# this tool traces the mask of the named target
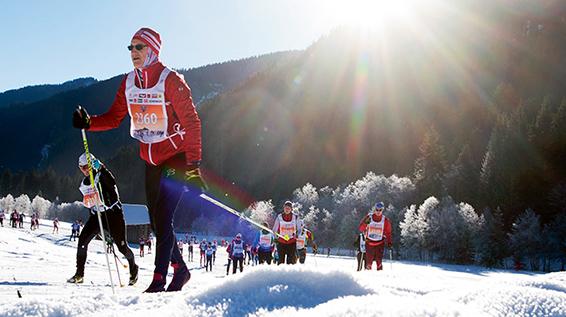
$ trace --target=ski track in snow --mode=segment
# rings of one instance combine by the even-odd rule
[[[355,272],[355,259],[344,257],[308,256],[306,265],[282,266],[245,266],[244,273],[226,276],[227,255],[223,248],[219,248],[212,273],[200,268],[198,249],[196,245],[194,262],[187,262],[192,274],[191,279],[182,291],[174,293],[142,294],[152,278],[154,253],[140,259],[138,250],[133,248],[141,272],[136,286],[116,287],[116,296],[112,294],[101,240],[93,240],[89,247],[84,284],[77,285],[65,283],[75,270],[76,241],[69,241],[70,223],[60,223],[59,234],[52,234],[51,221],[42,220],[39,230],[0,228],[0,316],[262,316],[511,316],[566,316],[566,271],[547,274],[493,270],[473,266],[431,265],[419,263],[384,261],[384,271],[371,271]],[[121,282],[127,284],[128,270],[120,266]],[[114,261],[110,256],[114,283],[118,283]],[[18,299],[17,291],[23,295]]]

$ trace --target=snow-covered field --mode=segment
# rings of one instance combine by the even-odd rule
[[[68,241],[70,225],[62,222],[59,234],[51,235],[51,221],[43,221],[39,230],[0,228],[0,316],[249,316],[496,316],[566,316],[566,272],[546,274],[517,273],[462,266],[442,265],[427,266],[404,262],[385,263],[385,271],[355,272],[355,259],[308,255],[306,265],[284,266],[246,266],[243,274],[225,276],[226,252],[220,248],[213,272],[207,272],[199,267],[197,254],[194,262],[190,262],[192,278],[183,291],[174,293],[141,294],[152,278],[153,254],[140,258],[135,248],[136,260],[140,266],[140,276],[137,286],[116,287],[117,295],[112,295],[101,241],[93,241],[90,246],[83,285],[66,284],[66,279],[72,276],[75,270],[76,242]],[[119,268],[123,282],[128,278],[127,269]],[[117,279],[114,262],[111,257],[115,282]]]

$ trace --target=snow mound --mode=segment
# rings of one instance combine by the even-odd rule
[[[231,316],[243,316],[258,311],[269,311],[291,306],[298,308],[310,308],[333,299],[349,296],[360,296],[373,293],[374,292],[363,287],[354,280],[351,275],[339,271],[323,272],[314,271],[310,269],[298,267],[273,267],[255,268],[244,274],[203,292],[194,298],[188,300],[188,304],[196,306],[216,306],[221,305],[226,315]]]
[[[492,316],[566,316],[566,273],[557,273],[519,279],[515,281],[502,281],[499,283],[487,283],[484,287],[476,289],[456,299],[456,301],[475,306]]]

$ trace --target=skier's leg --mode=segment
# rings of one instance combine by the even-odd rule
[[[184,265],[180,252],[177,246],[172,224],[174,213],[179,201],[182,191],[181,186],[172,181],[162,177],[163,168],[161,166],[153,167],[146,164],[146,187],[147,199],[150,210],[150,217],[153,230],[156,236],[156,245],[155,268],[154,273],[158,273],[163,277],[167,276],[168,267],[170,262],[174,264],[178,263]]]
[[[87,256],[88,245],[95,235],[99,233],[100,229],[97,220],[95,216],[91,215],[86,223],[84,228],[81,233],[78,244],[77,248],[76,265],[76,276],[84,277],[84,268]]]
[[[306,248],[299,251],[299,260],[300,264],[304,264],[306,260]]]
[[[376,259],[377,270],[382,270],[382,261],[384,249],[384,245],[383,243],[377,246],[376,245],[375,261]]]
[[[130,270],[130,274],[132,274],[134,270],[137,270],[135,262],[135,258],[133,252],[129,247],[127,243],[126,232],[126,227],[123,213],[121,209],[114,209],[106,212],[106,218],[108,221],[108,230],[114,242],[117,246],[118,250],[124,255],[127,260],[129,264]]]
[[[365,258],[366,262],[366,269],[370,271],[375,257],[375,248],[374,246],[366,245],[366,254]]]
[[[296,243],[291,244],[287,245],[287,264],[295,264],[296,262]]]
[[[285,259],[284,256],[285,256],[283,248],[283,244],[279,243],[278,243],[276,247],[277,247],[277,251],[279,256],[277,265],[283,264]]]

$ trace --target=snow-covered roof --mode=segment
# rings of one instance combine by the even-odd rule
[[[133,225],[150,224],[147,206],[138,204],[123,204],[123,208],[126,225]]]

